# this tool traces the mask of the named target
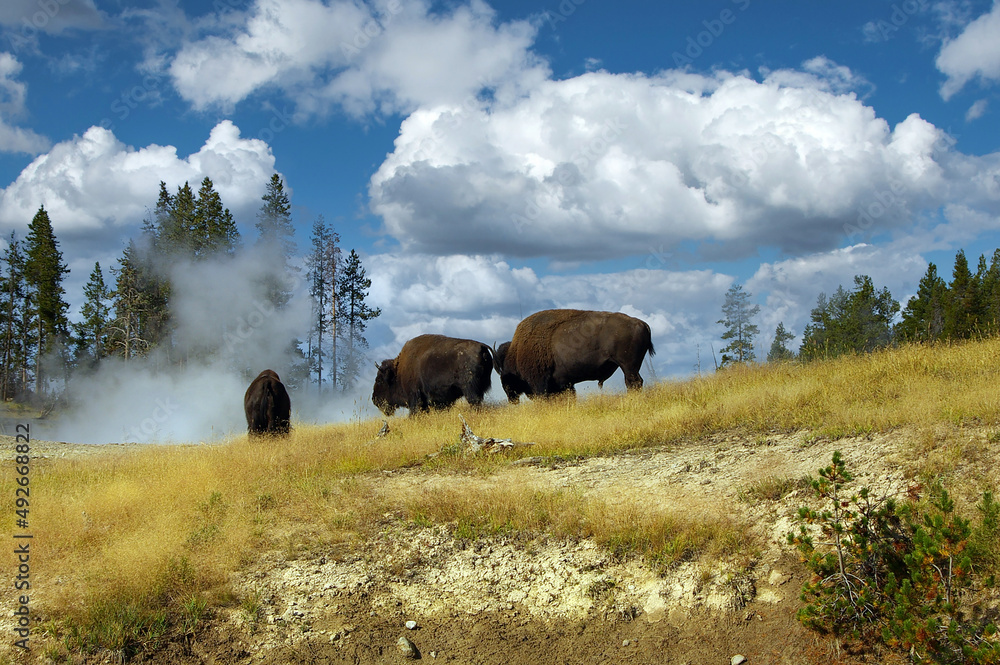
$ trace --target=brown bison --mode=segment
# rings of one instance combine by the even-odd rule
[[[432,408],[446,408],[464,396],[470,405],[482,404],[484,393],[490,388],[493,360],[489,346],[480,342],[431,334],[416,336],[404,344],[397,358],[384,360],[378,366],[372,396],[373,403],[389,417],[400,407],[407,407],[411,414]]]
[[[574,389],[575,384],[584,381],[597,380],[600,387],[620,366],[628,389],[640,389],[643,384],[639,371],[646,353],[654,354],[650,328],[645,322],[621,313],[562,309],[539,311],[526,318],[517,326],[512,340],[503,344],[494,351],[494,364],[510,402],[517,402],[522,393],[529,396],[554,394]]]
[[[244,404],[249,435],[287,435],[290,429],[290,401],[287,391],[277,375],[273,370],[268,369],[263,371],[252,381],[245,394]]]

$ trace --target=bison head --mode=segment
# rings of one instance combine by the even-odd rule
[[[530,397],[534,394],[528,383],[512,372],[501,374],[501,385],[510,403],[518,403],[520,395],[524,394]]]
[[[508,341],[493,349],[493,356],[494,368],[500,376],[502,386],[510,403],[517,403],[521,394],[531,394],[529,385],[520,378],[513,366],[506,367],[506,361],[511,343]]]
[[[377,366],[377,371],[372,394],[372,402],[387,416],[392,416],[398,406],[393,398],[397,382],[396,363],[395,359],[387,359]]]
[[[508,350],[511,343],[510,341],[502,343],[499,347],[493,346],[493,361],[494,367],[497,373],[502,376],[503,374],[504,365]]]

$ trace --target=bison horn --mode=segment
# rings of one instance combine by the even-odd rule
[[[381,369],[379,364],[376,362],[374,362],[374,363],[376,370],[377,370]]]

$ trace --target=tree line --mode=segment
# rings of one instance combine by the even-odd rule
[[[832,295],[820,293],[803,332],[803,339],[797,352],[787,346],[796,337],[779,322],[766,361],[812,360],[852,353],[867,353],[877,349],[908,342],[934,342],[1000,335],[1000,248],[989,258],[980,255],[975,273],[971,269],[963,249],[957,252],[950,282],[939,276],[937,266],[930,262],[916,292],[902,309],[886,287],[878,289],[868,275],[856,275],[851,290],[840,285]],[[722,310],[724,317],[717,322],[726,327],[721,339],[730,343],[722,349],[722,365],[756,360],[753,341],[760,331],[751,321],[761,308],[749,302],[752,296],[735,283],[727,293]]]
[[[79,322],[69,323],[64,281],[68,272],[47,210],[41,205],[22,240],[13,232],[0,262],[0,345],[0,396],[4,401],[42,399],[58,393],[72,374],[90,372],[111,359],[127,362],[142,358],[155,358],[158,369],[219,359],[225,346],[234,339],[234,323],[221,321],[215,342],[192,345],[179,339],[176,294],[169,267],[184,261],[197,262],[235,260],[251,249],[244,245],[234,218],[207,176],[196,191],[186,182],[171,193],[162,181],[155,206],[143,221],[140,237],[129,241],[107,276],[99,262],[95,264],[84,289]],[[355,249],[343,258],[338,234],[320,216],[313,225],[312,250],[306,257],[308,293],[312,302],[311,323],[305,341],[291,336],[286,342],[290,365],[285,371],[286,383],[293,391],[314,382],[318,387],[348,390],[355,385],[363,366],[366,323],[381,313],[366,303],[371,282]],[[253,277],[262,308],[280,314],[289,307],[297,281],[296,250],[289,197],[278,174],[273,174],[265,189],[255,226],[258,235],[253,246],[269,258]],[[248,361],[237,354],[228,361],[246,376],[254,376],[261,368],[241,366]]]

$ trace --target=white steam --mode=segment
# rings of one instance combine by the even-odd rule
[[[274,369],[288,386],[293,378],[293,340],[306,341],[311,319],[310,298],[300,276],[286,277],[293,296],[285,307],[277,310],[264,296],[262,280],[281,265],[273,249],[252,247],[233,257],[177,262],[163,270],[171,279],[171,305],[174,346],[171,350],[156,349],[147,356],[127,361],[119,358],[104,359],[95,373],[73,377],[66,388],[70,409],[53,423],[39,426],[41,438],[87,443],[128,442],[200,442],[246,432],[243,397],[248,384],[262,369]],[[299,391],[292,391],[292,425],[308,422],[328,422],[373,415],[369,385],[362,377],[352,394],[327,391],[319,395],[315,386],[302,377]]]

